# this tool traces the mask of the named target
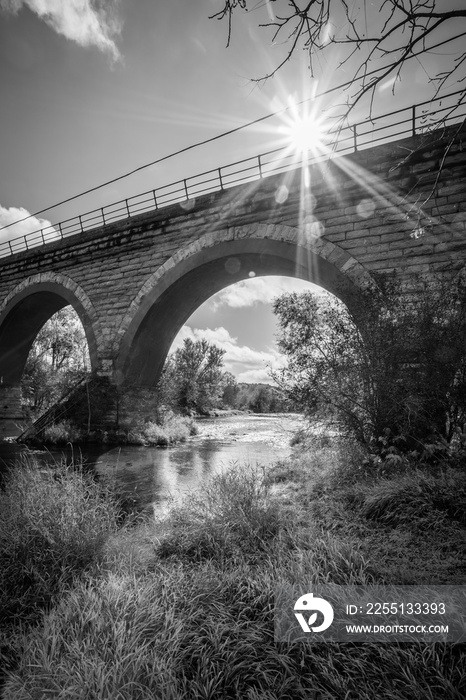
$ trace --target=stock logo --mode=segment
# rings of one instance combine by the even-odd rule
[[[294,606],[295,615],[303,631],[307,633],[314,632],[321,632],[325,630],[332,624],[334,617],[333,609],[329,602],[319,597],[314,597],[311,592],[300,597],[296,602]],[[314,626],[319,612],[323,615],[323,621],[319,626]],[[303,614],[309,613],[312,612],[308,617],[307,622]]]

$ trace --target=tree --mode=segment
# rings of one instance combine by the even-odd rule
[[[223,391],[222,396],[222,403],[225,407],[236,408],[237,406],[238,396],[240,389],[234,376],[229,372],[224,372],[222,380]]]
[[[262,5],[263,15],[256,11],[253,17],[260,17],[258,26],[271,30],[271,41],[276,46],[282,41],[285,51],[273,70],[257,80],[264,80],[273,76],[300,50],[307,52],[311,77],[319,77],[319,71],[325,70],[325,59],[337,50],[341,53],[340,66],[349,69],[351,90],[344,113],[345,118],[365,96],[369,96],[371,109],[378,88],[392,80],[392,91],[413,58],[418,62],[439,44],[448,44],[452,49],[446,64],[435,74],[430,76],[426,70],[426,79],[433,86],[432,97],[438,95],[442,89],[456,83],[461,86],[466,79],[466,53],[459,41],[466,31],[466,10],[463,0],[381,0],[377,3],[359,0],[272,0]],[[238,11],[258,10],[249,0],[224,0],[223,8],[211,17],[228,21],[228,46],[231,40],[233,15]],[[466,102],[464,90],[458,97],[452,111]],[[443,113],[442,121],[446,120],[452,113]]]
[[[166,363],[159,387],[161,393],[167,402],[184,413],[196,412],[204,414],[219,404],[221,399],[224,387],[223,356],[225,351],[203,339],[196,341],[185,339],[182,347],[176,350]]]
[[[90,362],[86,337],[80,320],[73,308],[69,306],[60,310],[47,321],[39,332],[31,348],[21,382],[23,398],[34,413],[40,413],[44,411],[62,396],[66,390],[90,369]]]
[[[332,420],[363,443],[378,446],[383,437],[383,444],[414,449],[437,435],[450,440],[457,428],[463,428],[466,412],[464,375],[464,344],[466,337],[466,291],[460,283],[447,288],[439,286],[411,296],[402,292],[395,279],[381,277],[379,289],[366,292],[363,300],[352,314],[337,300],[329,295],[317,296],[310,293],[285,295],[275,301],[274,310],[279,320],[279,347],[289,361],[283,370],[274,374],[274,378],[294,401],[311,417]]]

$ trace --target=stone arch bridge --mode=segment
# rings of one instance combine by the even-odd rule
[[[111,383],[147,387],[155,385],[174,337],[193,311],[213,294],[234,282],[260,275],[289,275],[313,281],[351,304],[360,289],[372,284],[374,274],[396,270],[409,286],[420,276],[459,274],[466,262],[466,154],[462,146],[466,131],[455,129],[388,143],[235,186],[106,225],[0,259],[0,436],[17,435],[23,420],[20,403],[20,381],[29,350],[41,326],[57,311],[70,303],[78,313],[86,332],[93,371],[108,377]]]

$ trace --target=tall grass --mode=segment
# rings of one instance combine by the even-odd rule
[[[357,538],[344,536],[340,530],[324,531],[323,520],[309,520],[309,505],[313,499],[328,504],[325,488],[313,489],[300,474],[303,465],[293,464],[294,504],[275,492],[273,474],[267,476],[259,469],[233,468],[215,478],[173,508],[164,521],[146,524],[142,529],[116,534],[112,524],[105,531],[114,533],[99,550],[100,568],[90,566],[55,598],[53,608],[44,613],[38,625],[17,633],[18,664],[10,672],[2,694],[3,700],[41,700],[46,697],[76,700],[153,700],[232,700],[375,700],[461,700],[466,692],[465,660],[461,646],[409,644],[275,644],[274,639],[274,588],[278,583],[331,582],[342,584],[368,584],[380,580],[359,550]],[[316,461],[318,478],[322,479],[326,464],[323,452]],[[281,484],[285,483],[285,465],[281,465]],[[78,529],[80,519],[70,519]]]
[[[242,561],[248,556],[252,559],[260,558],[269,550],[270,544],[277,535],[284,524],[278,503],[271,499],[260,470],[249,467],[236,467],[217,475],[197,493],[193,494],[181,504],[172,508],[166,522],[167,531],[158,548],[159,557],[173,556],[191,562],[210,560],[218,562],[235,560]]]
[[[109,700],[196,699],[262,698],[289,700],[317,697],[327,700],[411,700],[415,698],[461,700],[464,689],[464,661],[458,648],[439,645],[313,645],[309,642],[290,645],[274,643],[272,581],[260,573],[253,577],[236,568],[220,574],[212,564],[205,562],[194,569],[170,567],[141,578],[119,573],[77,585],[29,636],[27,649],[17,670],[6,685],[4,698],[19,700],[44,697]]]
[[[13,620],[19,616],[24,620],[50,601],[66,582],[95,563],[108,533],[117,530],[120,514],[117,502],[106,488],[98,483],[81,468],[60,463],[45,467],[29,456],[22,456],[20,462],[9,473],[0,496],[0,594],[3,622]]]

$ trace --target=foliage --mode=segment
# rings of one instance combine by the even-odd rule
[[[367,290],[351,313],[337,300],[328,295],[317,296],[310,293],[285,295],[276,300],[274,307],[280,326],[279,347],[289,360],[287,366],[273,377],[289,395],[310,417],[334,420],[362,443],[371,445],[384,454],[399,450],[423,450],[426,443],[436,441],[439,436],[450,441],[457,430],[463,428],[466,416],[464,373],[464,339],[466,335],[465,288],[460,284],[432,286],[415,295],[404,293],[395,278],[379,277],[379,289]]]
[[[274,70],[258,79],[263,80],[276,74],[300,49],[304,49],[308,56],[311,76],[321,79],[323,71],[344,69],[349,78],[344,87],[350,86],[350,93],[343,114],[345,118],[367,95],[371,110],[373,101],[379,99],[379,89],[390,85],[394,93],[396,82],[404,78],[412,58],[418,63],[437,42],[452,41],[452,51],[435,76],[431,71],[429,63],[424,72],[433,97],[446,85],[449,89],[454,81],[461,84],[466,77],[466,54],[453,42],[463,35],[466,24],[466,9],[458,4],[445,7],[435,0],[386,0],[380,3],[364,2],[363,9],[343,0],[313,0],[302,2],[275,0],[262,9],[255,7],[252,16],[259,19],[259,26],[271,29],[274,49],[283,51]],[[222,8],[212,17],[228,20],[228,44],[230,43],[233,14],[253,8],[250,0],[224,0]],[[465,100],[466,95],[463,91],[452,110],[446,110],[439,119],[443,124]],[[340,63],[335,63],[335,55]]]
[[[189,418],[168,413],[161,422],[160,424],[152,421],[145,424],[140,431],[144,444],[151,445],[166,446],[180,442],[186,441],[191,435],[195,434],[196,428],[191,418]]]
[[[65,444],[71,442],[71,443],[79,441],[81,434],[79,429],[74,424],[67,420],[64,420],[45,427],[43,434],[43,440],[45,443],[60,444]]]
[[[249,410],[255,413],[267,413],[286,412],[294,409],[292,405],[278,388],[278,387],[267,384],[255,383],[248,384],[244,383],[240,383],[236,404],[236,407],[245,410]]]
[[[160,394],[166,398],[168,405],[186,414],[194,412],[205,414],[219,405],[226,384],[231,382],[231,376],[225,379],[223,369],[223,356],[225,351],[203,339],[195,341],[186,338],[182,347],[177,349],[172,356],[167,359],[159,386]]]
[[[224,408],[228,407],[233,408],[237,407],[238,397],[240,389],[235,377],[229,372],[224,372],[223,377],[223,390],[221,402]]]
[[[43,412],[52,405],[82,376],[89,371],[90,363],[87,342],[83,328],[78,316],[72,307],[68,306],[55,313],[40,330],[31,348],[21,382],[23,398],[33,413],[37,415]]]

